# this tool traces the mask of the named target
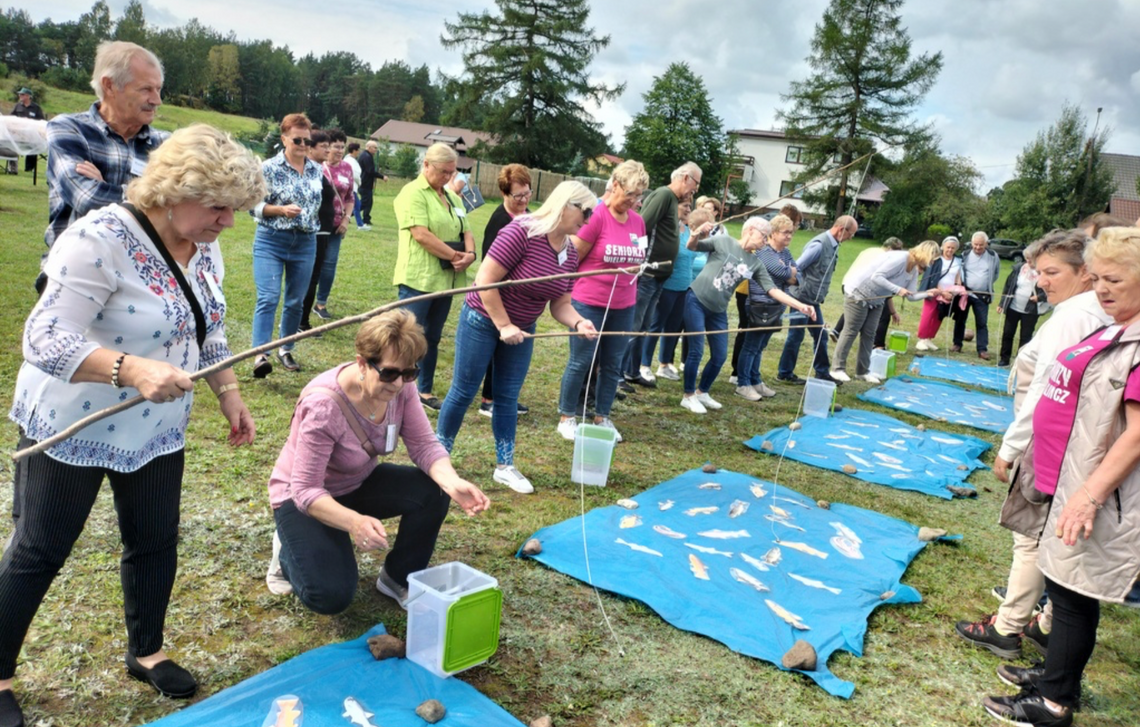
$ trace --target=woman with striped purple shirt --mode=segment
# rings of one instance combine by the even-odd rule
[[[491,418],[498,462],[492,479],[524,494],[533,492],[533,484],[514,467],[514,454],[518,395],[527,374],[533,350],[534,323],[549,303],[551,315],[559,322],[592,339],[596,333],[594,325],[575,310],[571,303],[572,279],[526,283],[468,294],[461,310],[455,338],[456,346],[452,386],[441,408],[437,428],[437,437],[450,454],[465,414],[478,392],[488,365],[493,363],[493,389],[496,396]],[[475,285],[484,285],[505,280],[522,280],[576,272],[578,263],[577,251],[569,239],[589,220],[598,197],[581,183],[567,180],[557,186],[543,205],[536,212],[515,218],[500,231],[479,268]]]

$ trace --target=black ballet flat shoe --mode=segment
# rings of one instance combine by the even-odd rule
[[[16,699],[12,690],[0,691],[0,727],[24,727],[25,724],[22,711]]]
[[[176,699],[184,699],[192,697],[197,691],[198,685],[194,677],[186,670],[170,659],[158,663],[155,667],[148,669],[142,666],[133,655],[128,653],[125,660],[127,671],[130,677],[149,684],[164,696]]]

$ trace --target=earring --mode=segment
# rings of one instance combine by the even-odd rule
[[[362,373],[360,374],[359,375],[359,381],[362,382],[365,380],[365,377],[363,373]]]
[[[168,209],[167,217],[168,221],[172,221],[172,210],[170,209]]]

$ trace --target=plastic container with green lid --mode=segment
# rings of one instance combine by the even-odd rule
[[[408,578],[408,597],[407,658],[439,677],[446,677],[484,662],[498,650],[502,592],[498,587],[497,580],[462,563],[454,562],[440,565],[410,574]]]

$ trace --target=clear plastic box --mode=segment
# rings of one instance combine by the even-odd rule
[[[576,431],[571,473],[571,482],[587,485],[605,487],[616,441],[616,431],[610,428],[592,424],[579,424]]]
[[[803,408],[803,414],[826,419],[830,414],[834,403],[837,388],[835,383],[817,378],[811,378],[806,381]]]
[[[893,377],[896,372],[896,355],[894,352],[885,350],[874,350],[871,355],[869,368],[870,373],[882,379]]]
[[[497,580],[462,563],[452,561],[408,575],[408,595],[407,658],[439,677],[444,678],[484,662],[497,651],[502,600]]]

